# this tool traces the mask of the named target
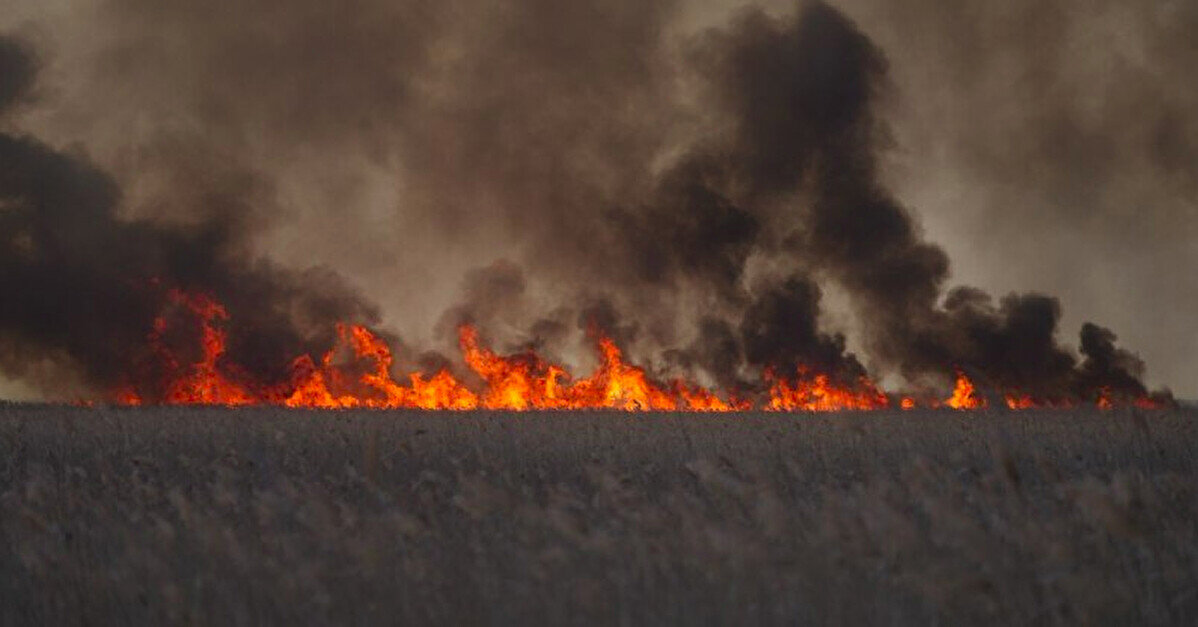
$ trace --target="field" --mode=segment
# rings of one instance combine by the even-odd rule
[[[1196,624],[1198,603],[1198,412],[926,412],[825,415],[445,414],[202,409],[119,409],[0,405],[0,624],[257,623],[520,624]]]

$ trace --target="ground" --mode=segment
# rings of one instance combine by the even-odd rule
[[[287,411],[279,410],[74,408],[0,404],[0,624],[368,624],[1059,624],[1196,624],[1198,614],[1198,411],[924,412],[821,415],[541,414]]]

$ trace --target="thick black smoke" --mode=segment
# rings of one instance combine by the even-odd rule
[[[801,368],[808,368],[814,372],[826,373],[840,381],[852,382],[865,375],[865,370],[853,356],[845,352],[845,338],[841,335],[828,335],[820,332],[817,325],[821,293],[815,283],[799,278],[791,278],[778,285],[771,286],[759,294],[745,312],[740,324],[740,332],[744,347],[745,360],[751,366],[776,369],[778,375],[789,376]]]
[[[946,379],[956,368],[980,376],[982,384],[1046,398],[1078,396],[1092,400],[1105,388],[1129,399],[1144,393],[1137,359],[1113,347],[1111,333],[1088,323],[1082,333],[1082,349],[1087,359],[1081,366],[1056,340],[1059,305],[1055,299],[1037,295],[1009,295],[995,308],[987,295],[975,289],[959,288],[942,297],[949,266],[947,256],[940,248],[923,240],[910,214],[880,182],[879,155],[889,136],[877,113],[886,86],[886,62],[882,54],[845,16],[820,2],[804,6],[794,18],[778,20],[752,10],[729,30],[713,36],[706,50],[714,94],[733,119],[734,132],[728,143],[729,168],[756,214],[780,210],[790,231],[784,246],[812,272],[835,280],[852,296],[865,325],[866,342],[876,360],[898,368],[913,382],[931,375]],[[816,334],[813,323],[819,291],[790,280],[761,296],[744,311],[742,335],[749,364],[802,362],[838,373],[854,362],[845,356],[840,366],[828,363],[830,355],[844,355],[843,340]]]
[[[1087,322],[1082,328],[1080,350],[1085,357],[1080,366],[1079,372],[1078,393],[1085,398],[1096,390],[1104,390],[1113,399],[1134,399],[1142,397],[1147,393],[1141,379],[1144,369],[1143,362],[1135,355],[1115,346],[1115,333]]]
[[[229,356],[260,379],[274,380],[283,375],[290,357],[328,341],[333,321],[347,319],[372,320],[374,312],[326,271],[294,272],[246,256],[237,243],[237,214],[176,230],[117,218],[121,192],[110,178],[81,156],[55,151],[33,138],[0,133],[0,293],[0,365],[7,375],[31,377],[52,396],[71,394],[62,381],[77,378],[94,389],[107,390],[131,384],[153,399],[159,380],[147,337],[157,316],[171,314],[167,290],[174,288],[211,295],[224,304],[237,323],[231,330]],[[35,75],[34,57],[17,41],[0,38],[0,104],[11,105],[22,97]],[[195,328],[189,340],[176,343],[195,349]]]
[[[37,63],[28,47],[16,39],[4,37],[0,37],[0,116],[8,108],[25,95],[32,87],[37,71]]]
[[[804,2],[784,18],[747,8],[723,28],[681,36],[675,3],[610,0],[585,4],[535,0],[512,4],[352,1],[335,13],[316,1],[248,6],[237,21],[197,0],[162,6],[142,0],[112,0],[99,14],[120,38],[96,57],[95,110],[63,118],[96,126],[109,115],[132,126],[152,121],[130,148],[104,138],[114,174],[25,136],[4,135],[0,181],[4,288],[38,296],[0,305],[8,373],[16,373],[32,350],[78,368],[90,384],[109,387],[150,357],[135,352],[163,305],[162,285],[210,292],[231,309],[232,358],[272,381],[297,353],[320,350],[336,320],[378,321],[378,314],[329,271],[294,272],[265,258],[340,259],[354,278],[384,267],[411,280],[383,298],[414,309],[464,278],[460,299],[433,326],[444,350],[462,321],[478,325],[498,346],[567,352],[567,338],[598,327],[656,368],[699,372],[726,389],[750,388],[766,368],[785,374],[809,367],[851,384],[865,374],[900,374],[914,386],[943,386],[961,369],[986,386],[1050,399],[1143,396],[1142,363],[1114,345],[1113,333],[1089,324],[1083,327],[1080,358],[1057,340],[1061,306],[1050,296],[1012,294],[997,301],[975,288],[948,289],[949,261],[882,181],[881,156],[892,140],[881,111],[890,89],[886,56],[850,19],[823,2]],[[33,59],[23,47],[0,45],[0,103],[18,104],[33,82]],[[847,296],[860,331],[858,358],[824,304],[833,289]],[[385,178],[395,206],[367,202],[366,173]],[[317,226],[272,250],[265,235],[294,222]]]

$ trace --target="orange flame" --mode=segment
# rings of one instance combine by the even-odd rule
[[[481,402],[484,408],[517,410],[536,409],[584,409],[607,408],[631,411],[657,411],[683,408],[698,411],[731,411],[738,406],[722,399],[709,390],[677,381],[668,389],[653,382],[643,369],[625,362],[621,351],[614,341],[603,335],[598,337],[597,344],[601,359],[598,369],[589,377],[574,382],[563,366],[546,362],[530,351],[505,358],[479,345],[477,331],[468,324],[459,328],[459,340],[467,364],[488,385]]]
[[[698,412],[717,412],[744,411],[752,409],[752,401],[733,398],[727,400],[721,399],[718,395],[711,391],[701,387],[692,387],[681,381],[674,381],[673,388],[675,392],[682,400],[687,410]]]
[[[889,398],[867,379],[861,379],[857,390],[833,385],[826,374],[817,374],[812,377],[801,367],[794,382],[777,377],[772,370],[766,370],[765,379],[771,383],[769,393],[770,399],[766,409],[770,411],[819,411],[874,410],[883,409],[889,406]]]
[[[573,408],[563,383],[568,377],[564,369],[544,362],[531,351],[509,358],[503,358],[488,349],[479,346],[477,330],[467,324],[459,328],[459,341],[467,365],[481,377],[487,386],[487,391],[482,395],[481,406],[490,409],[525,410],[530,409],[558,409]]]
[[[1004,399],[1008,409],[1017,410],[1033,409],[1039,406],[1033,398],[1027,395],[1012,393],[1005,395]]]
[[[389,346],[365,327],[357,325],[338,325],[339,343],[351,351],[355,362],[367,364],[368,368],[354,380],[333,363],[337,347],[329,351],[318,367],[309,356],[302,356],[293,362],[293,391],[283,403],[291,407],[336,408],[407,408],[464,410],[478,408],[478,397],[444,369],[427,381],[420,373],[410,375],[410,387],[402,386],[393,379],[390,373],[394,360]]]
[[[116,404],[130,406],[138,406],[143,403],[142,398],[132,386],[124,385],[115,390],[112,396],[113,400]]]
[[[177,290],[170,290],[169,295],[171,302],[194,313],[200,324],[201,332],[200,346],[202,353],[201,359],[172,381],[166,390],[165,399],[168,404],[199,404],[244,405],[255,403],[257,399],[243,387],[226,376],[218,366],[226,350],[226,333],[216,324],[226,322],[229,317],[223,305],[202,294],[190,294]],[[177,360],[169,348],[161,341],[167,325],[165,318],[159,317],[155,321],[150,338],[151,344],[172,369],[177,369]],[[137,395],[127,390],[126,395]]]
[[[335,344],[318,360],[303,354],[292,360],[290,380],[276,385],[262,385],[226,359],[228,311],[209,296],[174,290],[167,292],[169,305],[193,316],[199,328],[199,357],[186,367],[165,340],[170,324],[166,315],[155,318],[148,340],[167,377],[161,392],[148,394],[131,384],[114,389],[107,397],[121,405],[140,405],[145,403],[227,405],[276,404],[300,408],[407,408],[437,410],[569,410],[606,408],[628,411],[673,411],[724,412],[750,410],[759,406],[751,399],[723,395],[681,379],[660,384],[645,369],[627,362],[620,347],[607,335],[595,334],[599,365],[590,376],[575,380],[564,366],[546,361],[532,350],[504,356],[481,344],[477,329],[467,324],[459,328],[459,344],[466,364],[484,385],[477,393],[445,368],[430,376],[416,372],[394,379],[395,358],[388,343],[365,326],[338,324]],[[759,407],[769,412],[875,410],[891,407],[891,398],[865,376],[852,385],[837,383],[827,374],[800,367],[790,378],[767,368],[762,375],[769,394]],[[978,409],[987,405],[965,373],[958,372],[952,396],[942,403],[954,409]],[[1011,391],[1003,396],[1010,409],[1067,406],[1069,402],[1041,402],[1027,395]],[[940,407],[941,401],[896,396],[898,406],[908,411],[919,406]],[[1167,405],[1150,397],[1129,401],[1140,408],[1160,408]],[[1095,403],[1102,408],[1113,407],[1110,391],[1103,389]]]
[[[971,380],[963,372],[958,372],[955,387],[951,397],[945,402],[949,407],[960,410],[969,409],[969,410],[983,408],[987,405],[985,398],[978,396]]]
[[[1004,395],[1004,400],[1007,407],[1012,410],[1045,409],[1068,409],[1076,406],[1073,402],[1067,399],[1053,398],[1046,399],[1033,397],[1029,395],[1016,392],[1009,392]]]
[[[1133,404],[1136,408],[1141,409],[1155,410],[1166,409],[1169,407],[1168,402],[1150,397],[1142,397],[1134,400]]]

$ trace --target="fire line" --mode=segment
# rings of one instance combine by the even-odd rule
[[[499,355],[481,342],[478,330],[469,324],[458,327],[459,344],[465,363],[483,383],[483,390],[473,390],[446,368],[429,375],[415,371],[397,380],[392,373],[395,361],[390,345],[364,325],[338,324],[336,344],[318,359],[300,354],[291,362],[289,380],[279,383],[258,383],[226,358],[227,335],[223,327],[230,318],[224,306],[210,296],[171,289],[168,300],[195,318],[199,326],[200,359],[185,366],[163,339],[170,327],[165,317],[156,318],[148,340],[166,379],[158,396],[132,384],[115,389],[105,400],[118,405],[275,405],[296,408],[348,409],[352,408],[450,410],[587,410],[724,412],[758,410],[777,412],[818,412],[929,408],[974,410],[989,406],[970,378],[958,369],[952,394],[946,400],[888,395],[866,376],[848,384],[834,381],[830,375],[800,367],[795,373],[783,373],[767,367],[762,375],[764,390],[752,395],[715,391],[681,379],[660,383],[639,366],[629,363],[615,341],[600,332],[595,337],[599,366],[586,378],[574,378],[565,366],[549,362],[531,350],[511,355]],[[1073,406],[1073,401],[1040,401],[1016,391],[1003,395],[1009,410]],[[1093,401],[1102,409],[1116,404],[1107,394]],[[1157,407],[1152,399],[1135,399],[1137,407]]]

